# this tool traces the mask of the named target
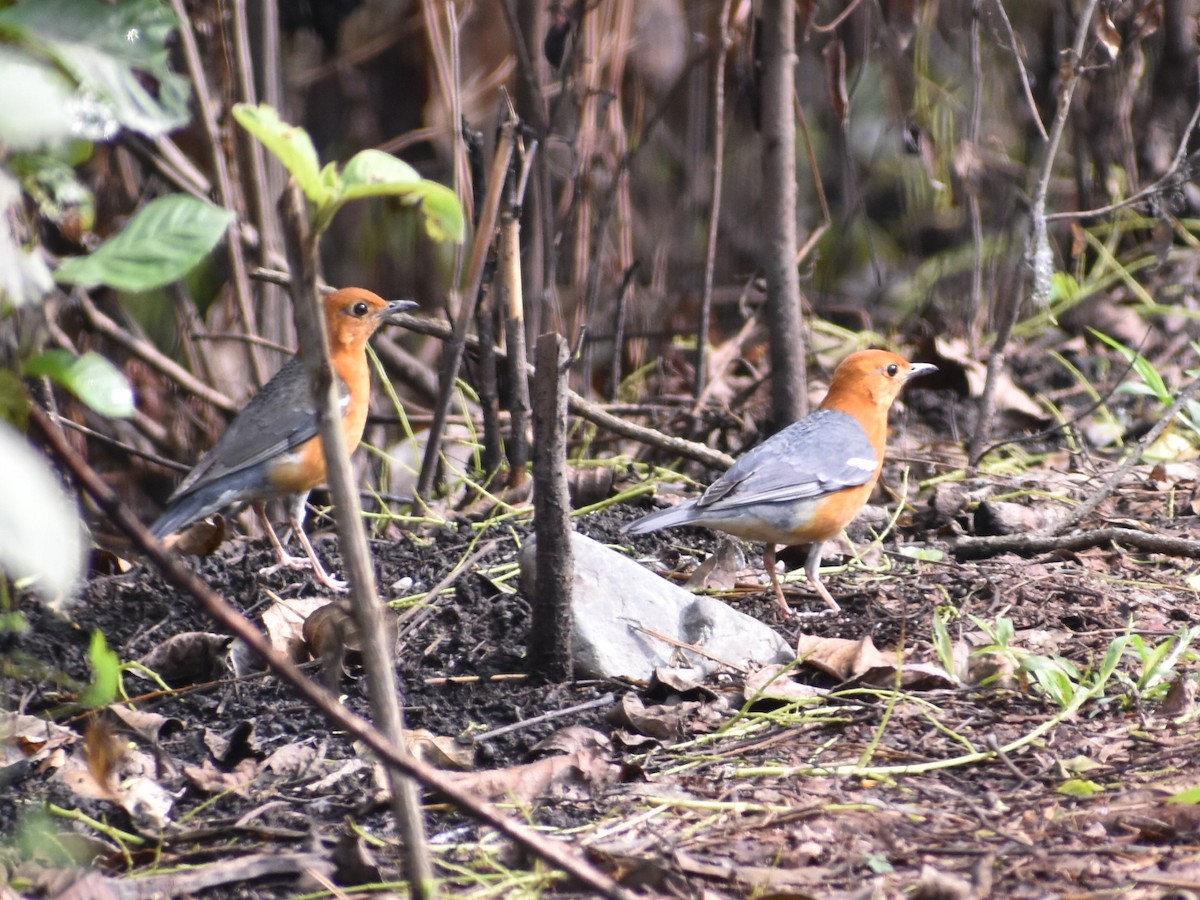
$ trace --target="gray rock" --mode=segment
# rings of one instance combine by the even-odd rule
[[[653,574],[628,557],[578,533],[571,534],[575,563],[573,591],[573,657],[577,677],[649,680],[657,667],[673,667],[701,681],[721,669],[720,659],[740,666],[790,662],[796,656],[783,637],[765,624],[713,598],[694,595]],[[536,565],[533,540],[520,553],[521,579],[527,594],[534,590]],[[646,630],[678,642],[701,647],[708,656],[678,647]]]

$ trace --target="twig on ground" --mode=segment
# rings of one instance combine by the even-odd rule
[[[476,743],[487,741],[506,734],[525,729],[544,722],[606,706],[612,704],[614,700],[614,695],[611,691],[601,697],[562,709],[550,711],[530,718],[481,733],[471,735],[471,739]]]

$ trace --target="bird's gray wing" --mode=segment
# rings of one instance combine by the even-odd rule
[[[745,454],[696,501],[695,513],[732,510],[762,503],[777,503],[816,498],[840,490],[865,484],[873,478],[878,465],[878,458],[863,428],[851,415],[835,410],[820,410],[781,431]]]
[[[230,423],[219,439],[175,490],[172,501],[229,475],[253,468],[295,448],[317,435],[319,428],[309,380],[301,357],[294,357],[281,368]],[[344,380],[336,376],[340,406],[343,411],[349,401],[349,392]]]

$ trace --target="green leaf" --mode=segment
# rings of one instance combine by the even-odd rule
[[[369,196],[402,195],[410,193],[421,184],[422,179],[410,165],[380,150],[368,149],[355,154],[342,170],[342,199],[351,200]]]
[[[432,240],[462,242],[465,232],[465,223],[461,207],[454,192],[438,183],[421,179],[417,172],[405,162],[381,151],[369,149],[358,153],[347,163],[341,175],[340,192],[333,207],[319,210],[319,221],[314,223],[314,230],[322,231],[345,202],[372,197],[398,197],[408,205],[419,205],[427,234]]]
[[[18,432],[6,423],[0,422],[0,456],[4,461],[4,477],[0,478],[0,567],[14,580],[32,580],[34,589],[53,603],[59,604],[68,599],[84,568],[84,531],[76,508],[66,495],[44,456],[33,449]]]
[[[104,634],[97,629],[92,635],[89,647],[88,655],[93,674],[93,680],[79,699],[86,706],[92,708],[104,707],[117,699],[120,682],[120,660],[116,653],[109,649]]]
[[[1087,798],[1106,791],[1104,786],[1088,779],[1069,779],[1057,787],[1057,792],[1067,796],[1082,798]]]
[[[48,376],[68,390],[96,412],[109,417],[123,418],[131,416],[134,411],[133,392],[125,376],[108,360],[96,353],[90,352],[78,357],[65,350],[53,349],[44,352],[27,363],[26,374],[34,376]]]
[[[465,222],[461,206],[454,192],[441,184],[426,180],[418,188],[426,230],[429,237],[438,242],[462,242],[465,236]]]
[[[123,291],[142,292],[163,286],[182,277],[208,254],[220,239],[234,216],[233,212],[187,195],[173,195],[153,200],[138,211],[121,232],[87,256],[64,260],[55,274],[60,282],[90,285],[103,284]]]
[[[319,207],[332,199],[334,185],[325,183],[315,148],[309,135],[304,129],[284,122],[274,108],[266,104],[256,106],[240,103],[233,106],[233,115],[236,121],[275,155],[293,177],[309,201]],[[336,167],[331,172],[336,180]]]
[[[1170,804],[1196,805],[1200,804],[1200,787],[1193,787],[1176,793],[1168,797],[1165,801]]]
[[[162,135],[188,122],[188,81],[170,68],[167,40],[179,24],[168,3],[151,0],[23,0],[0,12],[0,29],[44,53],[77,80],[82,91],[69,106],[75,135],[104,141],[114,136],[119,125],[152,136]],[[143,73],[152,76],[155,86],[153,95],[144,85]]]

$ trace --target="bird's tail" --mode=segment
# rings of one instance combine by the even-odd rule
[[[163,514],[148,528],[157,538],[161,539],[180,530],[215,511],[210,502],[206,502],[206,498],[198,494],[189,494],[173,502]]]
[[[657,511],[627,524],[622,527],[621,532],[628,534],[640,534],[652,532],[665,528],[688,524],[694,521],[694,500],[689,502]]]

